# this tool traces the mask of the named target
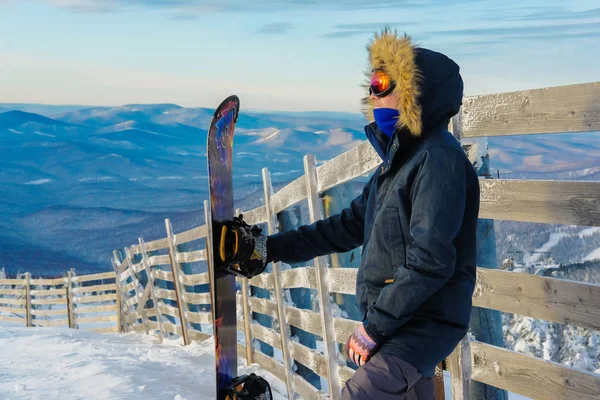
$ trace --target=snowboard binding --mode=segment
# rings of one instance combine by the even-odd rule
[[[249,375],[243,375],[234,379],[229,386],[225,388],[219,400],[272,400],[272,394],[270,386],[265,379],[253,373]]]
[[[218,261],[217,266],[236,276],[250,278],[263,272],[267,264],[266,257],[266,238],[261,235],[262,229],[255,225],[251,227],[243,220],[241,213],[238,217],[234,217],[231,221],[216,223],[215,230],[218,234],[218,240],[215,241],[215,254]]]

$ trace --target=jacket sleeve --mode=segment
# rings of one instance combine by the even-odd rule
[[[349,206],[337,214],[311,224],[302,226],[295,230],[278,233],[270,236],[267,242],[269,261],[280,261],[288,263],[295,263],[308,261],[316,257],[337,252],[339,253],[349,251],[363,244],[364,236],[364,223],[366,204],[372,178],[366,185],[361,194],[353,200]]]
[[[368,308],[365,324],[368,332],[372,333],[379,338],[392,335],[409,320],[418,307],[443,286],[453,274],[457,253],[454,242],[461,228],[466,204],[468,161],[457,150],[439,147],[425,152],[411,192],[412,212],[410,219],[410,235],[414,241],[408,245],[406,261],[400,259],[394,275],[394,281],[383,288],[374,304]]]

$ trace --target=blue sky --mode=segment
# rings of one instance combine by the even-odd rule
[[[119,105],[129,103],[174,103],[188,107],[214,107],[226,94],[237,93],[246,109],[279,110],[321,110],[358,112],[362,93],[359,86],[366,63],[365,45],[372,33],[387,24],[409,34],[423,46],[446,53],[461,65],[466,96],[600,80],[600,5],[597,0],[505,0],[501,1],[471,0],[449,1],[389,0],[384,2],[345,0],[0,0],[0,102],[103,105]]]

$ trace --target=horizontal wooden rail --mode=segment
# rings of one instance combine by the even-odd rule
[[[499,180],[487,179],[480,181],[481,189],[481,204],[480,217],[492,219],[586,226],[600,226],[600,182],[587,181],[525,180]]]
[[[81,276],[73,276],[72,281],[73,283],[90,282],[88,281],[98,280],[102,280],[115,279],[116,277],[115,273],[113,272],[104,272],[106,273],[101,273],[85,275]]]
[[[600,82],[587,83],[514,92],[468,97],[464,99],[462,111],[462,130],[461,137],[493,136],[594,131],[600,131]]]
[[[553,278],[491,269],[479,268],[477,274],[477,283],[473,298],[473,304],[480,307],[498,310],[550,321],[583,327],[595,330],[600,330],[600,285],[565,280]]]
[[[563,365],[507,350],[494,346],[472,340],[470,347],[472,369],[471,374],[471,379],[490,385],[539,400],[588,400],[597,399],[600,392],[600,375],[571,368]]]

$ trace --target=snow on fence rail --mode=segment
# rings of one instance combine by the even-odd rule
[[[295,393],[306,399],[339,398],[339,389],[355,372],[340,361],[341,346],[359,322],[333,315],[330,294],[355,294],[356,268],[328,268],[325,258],[319,258],[312,265],[285,270],[279,265],[250,280],[238,278],[238,329],[245,345],[239,343],[239,354],[250,362],[256,362],[285,382],[289,393]],[[121,288],[124,330],[139,330],[164,335],[170,333],[180,334],[185,344],[208,337],[212,318],[210,311],[211,298],[206,285],[203,293],[196,293],[198,286],[209,283],[209,273],[185,274],[181,264],[208,259],[207,247],[181,251],[179,245],[207,238],[207,225],[174,235],[166,219],[167,238],[143,244],[142,239],[119,256],[116,251],[114,264]],[[485,136],[592,131],[600,131],[600,83],[584,84],[466,98],[459,115],[452,120],[451,129],[458,140]],[[442,367],[450,372],[454,399],[470,399],[469,382],[473,380],[537,399],[594,399],[600,397],[600,375],[580,370],[465,338],[446,361],[438,367],[438,385]],[[545,277],[483,268],[478,268],[477,285],[473,297],[476,306],[600,331],[600,286]],[[481,179],[481,218],[591,226],[600,226],[600,182],[586,181]],[[310,222],[322,217],[320,194],[341,184],[369,174],[380,165],[380,159],[367,141],[316,168],[313,155],[304,157],[305,174],[272,194],[269,171],[263,168],[264,205],[242,212],[249,224],[266,224],[269,233],[277,232],[277,215],[302,202],[308,202]],[[319,312],[295,307],[286,300],[286,291],[298,288],[316,289]],[[295,327],[323,338],[323,351],[309,348],[290,337],[290,327]],[[328,383],[320,391],[294,370],[294,361],[310,369]],[[270,357],[262,351],[261,341],[280,352],[280,357]],[[272,327],[257,323],[258,315],[271,317]],[[252,294],[261,289],[270,294],[265,299]],[[192,311],[191,305],[204,304],[205,309]],[[147,283],[140,285],[139,276]]]
[[[47,279],[32,279],[30,273],[26,273],[24,278],[18,279],[0,279],[0,321],[22,324],[27,326],[83,328],[101,332],[117,332],[119,324],[117,311],[116,276],[114,272],[75,276],[70,270],[66,277]]]

